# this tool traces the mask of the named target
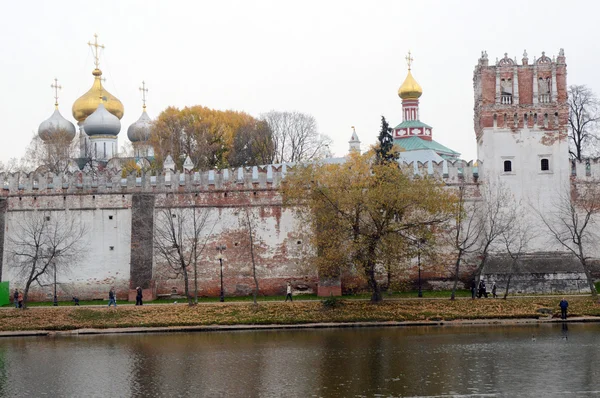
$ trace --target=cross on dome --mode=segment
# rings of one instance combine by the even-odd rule
[[[139,89],[142,93],[143,107],[144,111],[146,108],[146,94],[148,91],[148,90],[145,85],[145,81],[142,81],[142,87],[139,88]]]
[[[62,89],[62,86],[58,85],[58,81],[57,78],[54,78],[54,82],[51,86],[51,88],[53,88],[55,92],[55,106],[57,110],[58,108],[58,90]]]
[[[103,45],[98,44],[98,40],[97,39],[98,35],[94,33],[94,43],[89,42],[87,43],[90,48],[95,47],[91,50],[94,52],[95,63],[96,69],[99,69],[99,58],[98,49],[100,48],[105,50],[105,46]]]
[[[409,72],[411,69],[411,65],[414,60],[411,55],[410,49],[408,53],[408,54],[405,58],[407,62]]]

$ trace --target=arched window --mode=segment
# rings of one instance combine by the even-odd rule
[[[544,171],[549,171],[549,159],[545,158],[542,158],[541,161],[541,170]]]
[[[504,172],[512,172],[512,162],[509,160],[505,160],[504,163]]]

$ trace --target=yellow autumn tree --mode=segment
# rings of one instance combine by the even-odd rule
[[[343,164],[316,163],[298,167],[286,177],[283,187],[284,204],[300,209],[299,216],[311,225],[313,243],[317,253],[316,263],[320,276],[330,277],[339,275],[343,270],[353,267],[362,272],[366,279],[372,295],[370,301],[377,302],[382,301],[381,288],[377,280],[377,273],[390,264],[406,264],[405,260],[414,250],[414,236],[426,238],[431,248],[435,241],[431,227],[449,221],[455,212],[456,198],[453,193],[445,189],[443,183],[433,178],[413,176],[407,171],[400,168],[397,162],[375,162],[373,151],[365,154],[352,153]]]
[[[157,118],[153,125],[150,140],[155,152],[155,158],[158,164],[162,164],[169,153],[180,168],[187,155],[193,162],[195,169],[206,169],[229,166],[229,155],[233,151],[236,134],[249,125],[255,125],[258,121],[247,113],[228,110],[226,111],[216,110],[201,106],[194,106],[181,109],[170,107],[164,110]]]

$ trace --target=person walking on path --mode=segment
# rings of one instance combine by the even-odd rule
[[[19,293],[18,289],[15,289],[13,297],[15,308],[19,308],[19,302],[18,297],[19,299]]]
[[[476,282],[474,278],[471,282],[470,290],[471,290],[472,299],[475,299],[476,295]]]
[[[116,309],[117,306],[115,294],[114,287],[111,287],[110,291],[109,292],[109,300],[108,307],[110,307],[113,303]]]
[[[491,292],[492,290],[492,294],[493,298],[497,298],[497,286],[495,282],[493,282]]]
[[[18,295],[18,308],[23,308],[23,300],[24,300],[22,292],[19,292]]]
[[[561,309],[561,319],[566,320],[567,318],[568,301],[563,297],[559,304],[559,305]]]
[[[479,285],[478,298],[481,298],[482,294],[486,299],[488,296],[484,279],[482,278],[480,281]]]
[[[291,301],[293,301],[292,296],[292,287],[290,282],[288,282],[287,285],[287,292],[285,302],[287,302],[289,297],[290,302]]]
[[[140,306],[143,305],[142,301],[143,295],[141,287],[137,287],[136,290],[136,306]]]

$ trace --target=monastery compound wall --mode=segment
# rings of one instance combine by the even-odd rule
[[[147,290],[146,298],[155,295],[168,295],[175,291],[180,295],[183,290],[182,281],[165,271],[166,267],[153,255],[151,230],[158,212],[166,207],[195,207],[210,211],[213,229],[199,268],[199,295],[217,296],[219,292],[219,263],[215,246],[225,243],[224,281],[225,295],[247,295],[252,291],[253,285],[246,231],[243,226],[244,209],[249,207],[256,221],[256,236],[261,248],[258,254],[258,274],[261,294],[284,294],[286,282],[292,281],[298,293],[317,291],[318,277],[312,268],[302,262],[304,252],[311,249],[303,235],[293,209],[283,207],[279,187],[286,174],[294,169],[286,165],[268,166],[191,173],[166,170],[162,175],[121,178],[118,170],[92,175],[81,172],[63,175],[39,174],[0,174],[0,226],[9,235],[26,212],[44,211],[52,217],[62,217],[66,213],[73,215],[89,230],[86,236],[86,249],[79,265],[58,276],[60,298],[69,298],[74,295],[84,298],[104,298],[112,285],[116,287],[119,298],[126,298],[138,285]],[[410,172],[436,176],[452,186],[467,182],[474,187],[481,167],[462,161],[452,162],[403,164]],[[17,280],[14,270],[10,266],[5,247],[2,264],[2,280]],[[34,297],[45,299],[51,293],[50,288],[33,290]]]
[[[293,172],[293,165],[271,165],[201,172],[179,171],[168,165],[161,175],[131,175],[123,179],[118,163],[109,161],[106,171],[93,173],[76,172],[58,175],[38,173],[0,174],[0,267],[2,279],[12,281],[12,287],[21,287],[7,255],[10,235],[29,212],[42,211],[50,217],[74,216],[79,224],[86,226],[85,250],[77,266],[57,276],[59,299],[64,300],[76,295],[83,299],[105,299],[111,286],[116,286],[118,299],[132,298],[135,287],[142,286],[146,298],[183,294],[183,280],[167,270],[153,250],[153,232],[157,218],[166,207],[189,209],[194,208],[209,212],[210,236],[201,257],[198,279],[200,296],[218,296],[220,287],[220,265],[215,247],[224,244],[223,278],[226,296],[250,294],[253,288],[252,271],[247,229],[244,225],[245,210],[250,211],[255,222],[257,270],[261,295],[285,294],[286,282],[291,281],[297,293],[341,294],[344,282],[321,281],[313,268],[303,260],[312,249],[294,209],[283,207],[279,188],[287,173]],[[528,215],[521,221],[535,231],[522,272],[514,278],[514,290],[525,292],[587,291],[582,270],[543,232],[544,226],[532,214],[550,215],[553,206],[565,192],[576,192],[581,184],[596,184],[600,179],[600,163],[598,159],[573,164],[568,157],[567,124],[568,120],[566,63],[562,49],[556,59],[544,55],[530,63],[526,53],[520,63],[506,56],[491,66],[486,53],[482,53],[474,72],[474,125],[479,159],[476,163],[456,160],[402,162],[400,166],[412,174],[432,176],[444,182],[450,189],[467,185],[469,200],[481,200],[480,184],[499,181],[506,185]],[[410,73],[400,90],[403,106],[417,106],[422,90],[414,80]],[[498,257],[490,262],[488,277],[501,284],[506,276],[505,258]],[[430,132],[423,137],[430,159],[453,158],[456,153],[444,147],[436,155]],[[433,287],[443,287],[450,275],[425,273],[423,278]],[[33,299],[51,298],[51,287],[33,289]],[[355,132],[351,141],[351,151],[360,146]],[[469,278],[473,269],[465,266],[462,277]],[[413,119],[402,121],[407,125],[425,125]],[[416,279],[416,265],[405,277]],[[599,259],[600,253],[594,246],[591,254]],[[411,152],[410,157],[418,158],[419,152]]]

